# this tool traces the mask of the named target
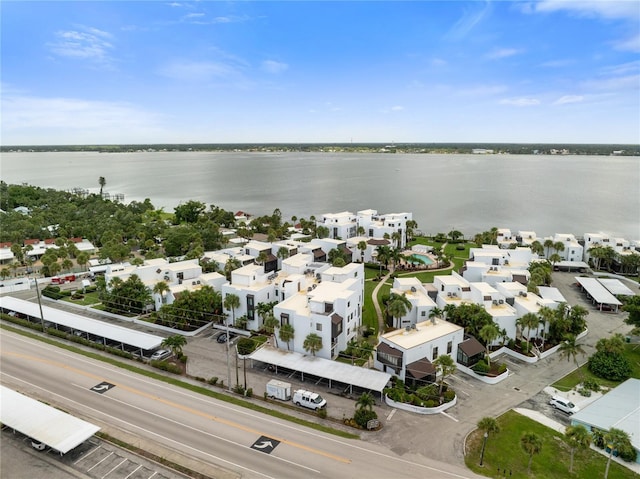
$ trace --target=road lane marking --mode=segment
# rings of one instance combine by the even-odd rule
[[[221,418],[211,414],[167,400],[163,398],[153,394],[146,393],[140,390],[114,381],[113,384],[118,387],[133,394],[161,403],[176,409],[220,423],[239,430],[260,436],[268,434],[251,427],[245,426],[233,421]],[[352,462],[350,459],[317,449],[303,444],[279,437],[272,437],[280,442],[305,451],[331,459],[339,462],[348,464]],[[2,352],[4,354],[60,367],[67,370],[72,371],[79,375],[101,380],[99,376],[56,361],[45,360],[33,356],[10,352],[8,353]]]

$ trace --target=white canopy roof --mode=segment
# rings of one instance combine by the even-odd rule
[[[259,349],[250,355],[251,359],[305,373],[374,391],[381,392],[386,387],[392,375],[382,372],[316,357],[305,355],[295,352],[285,351],[266,346]]]
[[[162,337],[89,318],[42,305],[44,320],[76,330],[87,332],[96,336],[110,339],[114,341],[146,350],[159,348],[164,338]],[[0,297],[0,308],[15,311],[33,317],[41,318],[38,304],[8,296]]]
[[[0,385],[0,423],[22,433],[64,454],[71,450],[91,437],[101,428],[64,412],[5,387]]]
[[[582,285],[582,286],[598,304],[617,305],[623,304],[614,296],[595,278],[575,277],[576,281]]]
[[[549,299],[554,301],[558,303],[567,303],[567,301],[562,294],[558,289],[554,287],[550,287],[538,286],[538,290],[540,294],[543,299]]]
[[[622,283],[620,280],[611,278],[603,278],[598,281],[610,292],[615,295],[624,295],[633,296],[634,292]]]

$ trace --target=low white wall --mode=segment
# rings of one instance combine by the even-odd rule
[[[494,377],[489,376],[481,375],[477,373],[470,368],[457,363],[457,369],[466,374],[485,383],[490,384],[497,384],[505,379],[509,376],[509,372],[508,368],[504,373]]]
[[[414,413],[425,415],[429,415],[438,414],[454,406],[457,402],[457,394],[452,401],[443,404],[439,406],[433,408],[429,408],[417,406],[410,404],[392,401],[386,394],[385,396],[385,403],[390,406],[399,409]]]

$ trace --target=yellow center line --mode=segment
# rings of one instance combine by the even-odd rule
[[[173,408],[223,424],[243,431],[261,436],[267,436],[273,439],[296,448],[340,462],[345,463],[351,463],[350,459],[346,458],[298,443],[284,438],[272,436],[270,433],[266,433],[223,418],[174,402],[123,384],[113,382],[112,384],[133,394],[162,403]],[[69,365],[55,361],[46,360],[39,358],[18,353],[3,351],[2,355],[12,356],[57,366],[74,372],[77,374],[101,381],[106,380],[101,376],[87,372]]]

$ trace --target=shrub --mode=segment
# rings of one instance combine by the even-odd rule
[[[577,391],[581,396],[586,397],[590,397],[592,393],[591,390],[583,387],[580,387]]]
[[[588,369],[595,375],[611,381],[622,381],[628,379],[631,374],[631,367],[627,358],[620,354],[616,353],[607,353],[603,351],[598,351],[589,358],[588,365]]]
[[[317,414],[319,418],[325,419],[327,416],[327,412],[326,408],[320,408],[317,410]]]
[[[64,295],[60,292],[60,287],[56,286],[48,285],[50,286],[45,287],[41,292],[43,296],[56,300],[57,300],[61,299]]]
[[[430,399],[426,401],[425,400],[424,407],[431,408],[438,406],[438,403],[435,401],[431,399]]]
[[[248,397],[252,397],[253,395],[253,390],[252,388],[248,388],[245,393],[246,396]]]
[[[505,373],[507,369],[507,365],[504,363],[500,363],[499,367],[498,368],[498,373],[499,375]]]
[[[358,409],[355,413],[353,418],[357,425],[365,429],[368,421],[373,419],[377,419],[377,413],[374,411],[366,409]]]
[[[150,361],[150,365],[154,367],[174,374],[182,374],[182,369],[178,366],[166,361]]]
[[[472,368],[472,370],[480,374],[488,372],[490,368],[489,367],[485,360],[484,359],[477,362]]]
[[[456,395],[454,391],[452,390],[447,390],[443,395],[444,402],[448,402],[452,401],[455,397]]]
[[[179,356],[179,360],[184,364],[186,364],[187,360],[188,360],[188,356],[182,354]]]
[[[597,380],[593,379],[585,379],[582,384],[583,388],[594,392],[599,392],[601,388],[600,389],[600,385]]]
[[[208,383],[211,385],[216,385],[216,384],[218,381],[218,377],[214,377],[216,376],[209,378]]]

